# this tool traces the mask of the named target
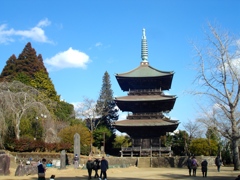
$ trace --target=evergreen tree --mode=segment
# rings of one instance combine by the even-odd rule
[[[7,61],[5,66],[0,76],[0,82],[7,81],[9,81],[14,78],[11,78],[16,75],[16,67],[17,59],[15,55],[13,54]]]
[[[113,92],[111,88],[110,76],[109,75],[107,71],[104,74],[102,81],[102,85],[99,98],[98,98],[96,107],[98,114],[101,118],[100,119],[100,125],[106,126],[107,128],[113,132],[114,130],[111,124],[115,121],[118,120],[118,110],[116,106],[116,104],[113,98]]]
[[[57,103],[56,107],[54,107],[54,113],[57,117],[57,119],[67,121],[65,120],[70,120],[69,116],[73,117],[74,109],[72,105],[67,103],[63,103],[60,101],[60,97],[57,93],[54,86],[44,65],[42,56],[41,54],[37,55],[35,49],[32,47],[30,42],[28,42],[21,53],[18,58],[13,54],[7,61],[5,66],[2,71],[0,75],[0,82],[7,81],[5,82],[19,81],[25,84],[33,87],[41,92],[47,97]],[[50,109],[49,105],[46,106]],[[67,114],[63,115],[63,112]],[[48,109],[51,111],[53,110]]]
[[[5,67],[4,67],[0,76],[0,81],[6,81],[10,82],[14,80],[18,80],[22,82],[22,80],[24,76],[27,80],[27,76],[29,81],[27,84],[30,84],[31,79],[35,79],[35,73],[41,71],[46,74],[48,75],[47,71],[43,63],[42,57],[43,56],[39,55],[37,57],[36,52],[34,48],[33,49],[30,42],[28,42],[21,53],[22,54],[19,54],[18,58],[13,54],[8,60],[6,63]]]

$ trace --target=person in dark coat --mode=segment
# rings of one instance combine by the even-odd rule
[[[192,160],[190,156],[189,156],[187,160],[187,165],[189,172],[189,176],[191,176],[192,168],[191,164],[192,166]]]
[[[45,180],[46,178],[45,179],[46,165],[46,160],[44,157],[40,163],[39,163],[37,167],[38,169],[38,180]]]
[[[95,172],[94,178],[99,178],[98,170],[100,169],[100,160],[99,159],[95,159],[93,163],[93,169]]]
[[[108,167],[108,162],[103,156],[102,158],[100,168],[101,168],[101,172],[99,180],[102,180],[102,176],[103,176],[103,180],[107,180],[107,172],[106,174]]]
[[[215,160],[215,163],[217,167],[218,172],[220,172],[220,168],[222,164],[222,162],[219,155],[218,155]]]
[[[202,169],[202,173],[203,177],[207,177],[207,169],[208,163],[206,159],[203,161],[202,161],[201,165]]]
[[[93,167],[93,163],[91,159],[92,158],[89,158],[86,164],[86,167],[88,171],[88,179],[91,179],[92,171]]]

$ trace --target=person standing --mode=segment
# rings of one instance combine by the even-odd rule
[[[218,155],[215,160],[215,163],[217,167],[218,172],[220,172],[220,167],[222,164],[222,162],[219,155]]]
[[[38,169],[38,180],[45,180],[46,165],[46,160],[44,157],[41,162],[40,161],[37,167]]]
[[[93,163],[93,169],[95,172],[94,178],[99,178],[98,170],[100,169],[100,160],[99,159],[95,159]]]
[[[192,160],[190,156],[189,156],[187,160],[187,165],[189,172],[189,176],[191,176],[192,168],[191,164],[192,166]]]
[[[196,176],[197,166],[198,168],[198,163],[194,155],[192,158],[192,164],[193,176]]]
[[[91,159],[92,158],[89,158],[86,164],[86,167],[88,171],[88,179],[91,179],[92,171],[93,167],[93,163]]]
[[[202,161],[201,165],[202,169],[202,173],[203,177],[207,177],[207,169],[208,163],[206,159],[203,161]]]
[[[79,159],[78,154],[75,154],[75,156],[73,160],[74,160],[74,167],[76,170],[79,166]]]
[[[99,180],[103,180],[102,179],[102,175],[104,178],[103,179],[106,180],[107,180],[107,172],[106,174],[108,167],[108,162],[103,156],[102,158],[100,167],[101,169],[101,171]]]

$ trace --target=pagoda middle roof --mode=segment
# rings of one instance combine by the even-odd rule
[[[162,71],[154,68],[149,65],[141,65],[136,68],[128,72],[122,73],[117,73],[116,76],[123,77],[153,77],[170,76],[174,74],[174,72],[172,71]]]
[[[150,95],[128,95],[130,96],[115,97],[115,101],[118,107],[123,111],[128,111],[137,113],[138,112],[154,112],[171,111],[175,103],[175,101],[177,97],[176,96]]]

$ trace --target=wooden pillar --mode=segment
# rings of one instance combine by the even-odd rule
[[[159,157],[161,157],[161,138],[159,138]]]
[[[140,158],[141,156],[141,145],[140,147]]]
[[[152,159],[152,147],[151,145],[150,152],[150,156]]]

